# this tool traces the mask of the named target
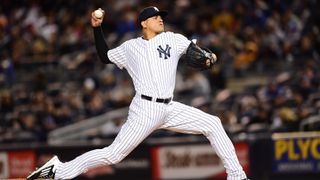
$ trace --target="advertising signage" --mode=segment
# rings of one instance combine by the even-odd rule
[[[277,133],[272,136],[273,144],[274,155],[273,160],[273,172],[278,173],[320,173],[320,133],[314,133],[300,132],[298,133]]]
[[[152,152],[152,172],[154,180],[163,179],[214,179],[221,178],[226,179],[226,175],[225,170],[223,164],[218,156],[209,144],[183,144],[185,145],[162,146],[157,147],[153,147]],[[240,162],[247,174],[249,174],[249,162],[248,145],[245,143],[236,143],[235,148]]]

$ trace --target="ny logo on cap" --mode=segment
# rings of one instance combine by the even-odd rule
[[[158,11],[160,10],[156,7],[152,7],[157,11]]]
[[[159,53],[159,57],[162,58],[162,55],[164,55],[164,59],[168,59],[166,58],[170,57],[170,51],[171,47],[167,44],[165,49],[164,49],[159,45],[157,49]]]

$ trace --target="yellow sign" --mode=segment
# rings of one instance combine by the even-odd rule
[[[283,139],[275,140],[275,147],[274,145],[275,151],[275,156],[276,160],[284,159],[293,160],[304,160],[309,159],[320,160],[320,139],[319,137],[317,138],[311,138],[287,139]]]

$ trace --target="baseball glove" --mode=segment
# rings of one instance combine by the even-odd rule
[[[213,53],[208,49],[203,49],[198,46],[192,42],[187,49],[186,55],[187,59],[187,64],[192,67],[199,70],[204,70],[209,69],[213,66],[217,59],[216,55]]]

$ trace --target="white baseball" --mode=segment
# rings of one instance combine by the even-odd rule
[[[218,61],[217,60],[217,57],[213,52],[212,55],[214,62]]]
[[[102,18],[103,14],[102,10],[98,9],[94,11],[94,16],[99,19]]]

